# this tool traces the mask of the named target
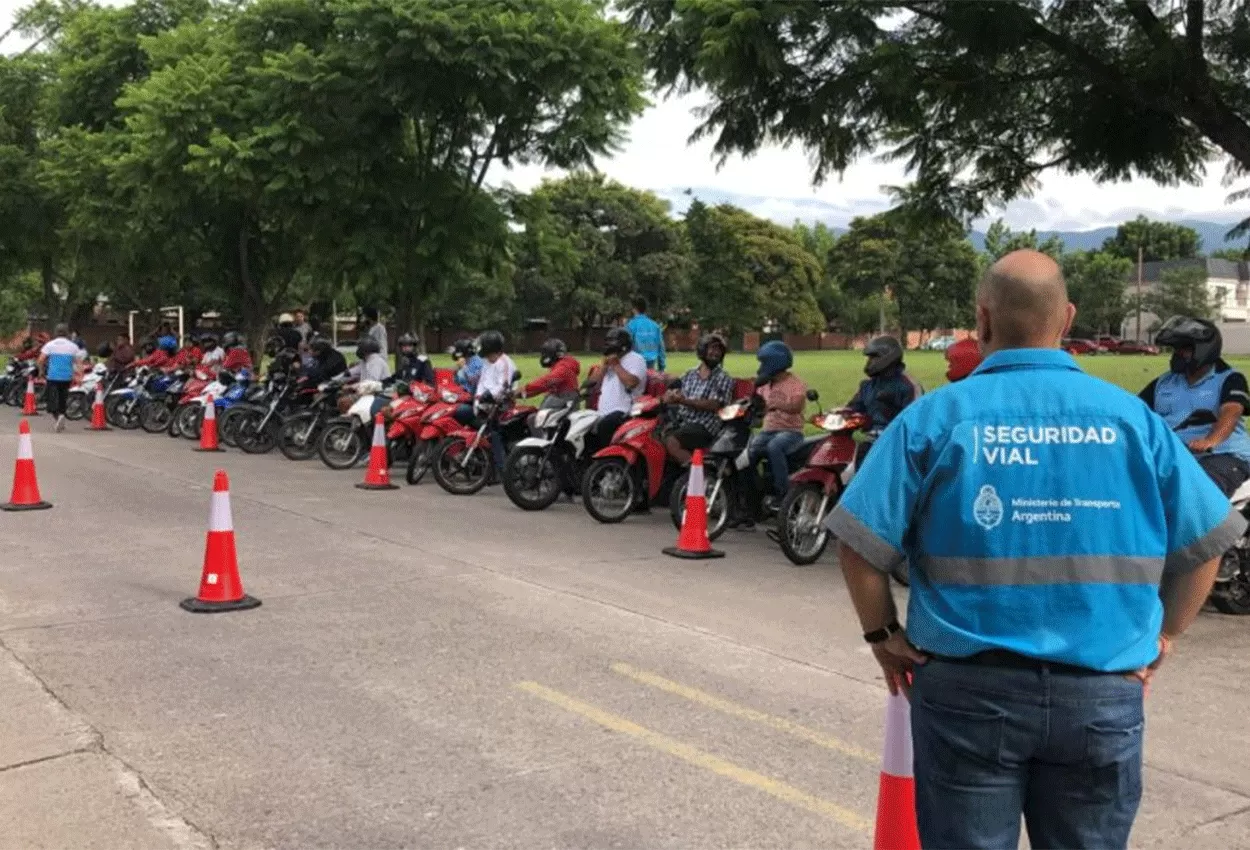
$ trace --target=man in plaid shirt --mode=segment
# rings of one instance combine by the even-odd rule
[[[677,407],[675,419],[678,427],[665,438],[665,445],[670,455],[681,464],[689,464],[693,449],[708,449],[721,427],[717,412],[732,400],[735,382],[721,367],[727,348],[726,340],[719,333],[704,334],[698,341],[696,352],[702,364],[683,375],[680,390],[670,390],[664,397],[669,405]]]

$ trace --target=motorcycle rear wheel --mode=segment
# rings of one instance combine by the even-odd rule
[[[290,418],[283,422],[278,435],[278,448],[288,460],[299,461],[311,459],[317,452],[319,436],[319,428],[313,415],[307,414]]]
[[[173,412],[167,403],[162,400],[153,402],[145,405],[140,414],[140,426],[146,432],[155,434],[169,429],[173,416]]]
[[[278,421],[271,419],[263,429],[259,427],[265,413],[258,411],[249,411],[233,417],[234,435],[238,448],[248,454],[264,454],[273,450],[277,444]]]
[[[788,488],[778,511],[778,542],[783,553],[796,566],[810,565],[819,559],[828,545],[830,533],[823,525],[821,517],[815,516],[823,499],[823,488],[817,483],[808,483]]]
[[[69,395],[66,405],[65,415],[68,420],[75,421],[83,419],[86,415],[91,405],[87,401],[86,393],[76,392]]]
[[[240,418],[257,411],[253,408],[236,405],[228,408],[223,412],[219,414],[217,422],[218,435],[221,442],[230,447],[240,447],[238,441],[238,429],[240,422]]]
[[[584,506],[592,518],[601,523],[608,524],[620,523],[629,516],[637,499],[638,484],[628,464],[621,458],[612,457],[595,460],[587,470],[582,482],[582,494]],[[600,492],[605,486],[620,494],[619,505],[614,498],[611,504]]]
[[[516,506],[527,511],[545,510],[559,498],[562,488],[562,482],[559,470],[546,456],[546,449],[537,447],[517,448],[507,456],[502,476],[505,493]]]
[[[106,405],[106,421],[115,427],[125,430],[134,430],[139,428],[142,409],[138,404],[133,404],[133,399],[122,396],[114,396]]]
[[[1240,616],[1250,615],[1250,582],[1240,561],[1240,554],[1236,548],[1224,554],[1218,578],[1209,598],[1209,602],[1221,613]]]
[[[324,464],[331,469],[340,470],[350,469],[357,464],[362,457],[364,442],[355,424],[347,422],[336,422],[328,425],[322,432],[317,444],[317,453]]]
[[[23,405],[25,388],[24,383],[13,382],[6,391],[4,400],[9,406],[20,407]]]
[[[482,446],[475,447],[467,461],[462,460],[468,451],[467,441],[459,437],[452,437],[443,441],[438,448],[432,466],[436,482],[447,492],[454,495],[472,495],[481,490],[488,482],[493,461],[489,450]]]
[[[406,472],[406,480],[409,485],[416,485],[420,483],[424,476],[430,469],[434,459],[437,446],[437,442],[433,440],[419,440],[414,446],[407,463]]]
[[[714,499],[706,501],[707,507],[707,532],[709,541],[714,541],[725,531],[729,517],[729,485],[722,482]],[[680,531],[684,522],[686,510],[685,506],[688,483],[688,472],[683,472],[674,482],[670,491],[669,501],[670,517],[676,529]],[[717,482],[713,467],[705,467],[708,474],[705,480],[705,499],[711,494]]]

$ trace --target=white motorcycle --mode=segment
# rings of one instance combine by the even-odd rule
[[[385,392],[385,382],[371,381],[360,381],[355,388],[359,395],[349,408],[346,415],[333,418],[326,424],[320,436],[317,448],[318,455],[324,464],[332,469],[341,470],[350,469],[367,458],[371,448],[374,417],[389,404],[393,397]]]
[[[80,420],[88,416],[94,403],[96,388],[102,386],[107,377],[107,369],[103,363],[99,363],[86,373],[79,384],[69,390],[66,406],[65,417],[70,420]]]
[[[1220,612],[1233,615],[1250,615],[1250,530],[1229,550],[1223,555],[1209,601]],[[1236,490],[1230,500],[1233,507],[1244,517],[1250,520],[1250,481],[1246,481]]]
[[[581,478],[591,458],[587,448],[587,437],[601,417],[597,410],[577,410],[581,396],[565,400],[547,399],[534,415],[532,430],[542,436],[531,436],[518,442],[506,458],[502,481],[505,492],[514,504],[524,510],[542,510],[554,503],[562,491],[572,497],[581,491]]]

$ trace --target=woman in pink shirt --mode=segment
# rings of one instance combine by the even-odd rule
[[[760,365],[756,380],[757,392],[765,401],[765,409],[762,430],[751,439],[748,449],[752,467],[764,458],[768,459],[774,486],[772,495],[766,498],[766,506],[771,499],[773,505],[783,497],[788,487],[789,474],[786,459],[787,454],[802,443],[804,422],[802,415],[806,402],[807,387],[802,380],[789,371],[793,364],[792,350],[781,341],[772,341],[762,345],[757,354]]]

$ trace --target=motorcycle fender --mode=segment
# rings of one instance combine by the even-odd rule
[[[649,500],[654,500],[658,495],[663,484],[668,457],[667,451],[663,443],[655,440],[648,440],[643,446],[641,450],[646,461],[648,477],[648,494]]]
[[[629,465],[633,465],[638,462],[641,453],[634,447],[622,444],[612,444],[598,451],[594,456],[595,460],[607,458],[621,458]]]
[[[554,440],[538,437],[529,437],[519,441],[515,444],[515,448],[530,448],[545,449],[553,444]]]
[[[835,493],[841,488],[842,482],[837,473],[827,469],[807,467],[792,474],[789,479],[790,485],[795,486],[811,483],[819,484],[825,494]]]

